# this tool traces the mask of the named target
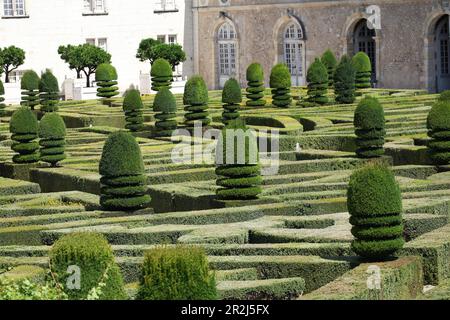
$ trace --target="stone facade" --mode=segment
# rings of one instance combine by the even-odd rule
[[[254,61],[261,63],[265,70],[267,81],[272,66],[276,63],[284,61],[283,39],[286,26],[293,21],[300,25],[304,34],[304,63],[307,68],[313,60],[328,48],[332,49],[338,57],[346,53],[353,54],[355,48],[353,43],[355,27],[361,19],[370,19],[370,14],[366,13],[366,8],[372,5],[378,6],[381,25],[374,36],[376,62],[377,86],[395,88],[423,88],[432,91],[436,89],[435,58],[436,45],[434,41],[436,22],[448,12],[448,0],[342,0],[338,1],[300,0],[295,1],[279,0],[194,0],[194,20],[199,22],[194,27],[198,34],[194,38],[194,71],[204,76],[210,88],[219,88],[219,60],[217,33],[221,25],[226,22],[233,25],[237,33],[236,77],[245,85],[245,74],[247,66]]]

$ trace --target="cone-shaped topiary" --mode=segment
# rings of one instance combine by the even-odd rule
[[[402,205],[402,199],[399,187],[391,170],[383,166],[375,166],[371,165],[354,172],[350,179],[347,197],[347,204],[350,215],[350,222],[353,226],[351,231],[355,238],[351,246],[354,252],[363,257],[372,260],[386,258],[402,248],[404,243],[403,234]]]
[[[118,77],[116,69],[112,65],[108,63],[102,63],[97,67],[95,75],[95,79],[97,83],[98,87],[97,92],[97,96],[100,97],[103,104],[111,106],[113,98],[119,94],[117,85],[118,81],[117,82]]]
[[[162,137],[172,136],[173,131],[177,129],[177,125],[176,114],[177,109],[176,100],[174,96],[171,92],[168,87],[163,87],[157,94],[154,101],[153,108],[156,113],[155,117],[157,120],[155,124],[157,136]]]
[[[40,160],[44,162],[50,163],[52,166],[56,166],[58,162],[62,161],[66,158],[65,151],[65,143],[66,129],[65,124],[61,116],[56,113],[47,113],[41,118],[39,125],[39,145],[41,146],[40,151]]]
[[[39,105],[39,85],[40,79],[36,72],[32,70],[27,70],[23,75],[21,81],[22,98],[20,103],[22,106],[26,106],[33,110],[35,106]]]
[[[360,89],[367,88],[371,88],[371,82],[372,68],[370,59],[366,53],[361,51],[352,57],[352,62],[356,70],[356,88]]]
[[[430,156],[433,162],[438,165],[446,165],[450,164],[450,101],[439,101],[434,104],[428,116],[427,124],[428,130],[428,135],[433,139],[427,144],[430,152]]]
[[[144,173],[144,166],[140,148],[134,137],[129,132],[119,131],[110,134],[104,145],[99,167],[99,172],[101,176],[101,187],[100,204],[105,210],[118,211],[130,211],[145,208],[149,206],[151,199],[147,192],[147,179]]]
[[[237,200],[256,199],[261,192],[262,179],[260,175],[260,166],[258,162],[258,152],[257,141],[252,131],[247,129],[241,118],[230,122],[222,131],[218,144],[216,155],[216,174],[221,177],[217,179],[216,184],[221,187],[216,192],[218,198],[222,200]]]
[[[3,96],[5,93],[3,82],[0,79],[0,117],[5,115],[5,111],[6,105],[4,104],[5,98]]]
[[[39,84],[40,100],[41,106],[41,110],[45,112],[53,112],[58,110],[59,92],[59,86],[57,78],[53,75],[51,71],[47,69],[45,73],[42,74]]]
[[[356,71],[349,57],[344,55],[341,60],[335,71],[334,76],[334,83],[335,99],[337,103],[344,104],[352,104],[355,100],[355,87]]]
[[[385,133],[385,122],[384,109],[377,99],[373,97],[366,97],[360,101],[355,111],[354,119],[355,133],[357,137],[356,142],[358,148],[356,151],[357,156],[361,158],[370,158],[382,156],[384,153]]]
[[[12,150],[19,153],[13,156],[13,163],[34,163],[39,161],[39,145],[36,139],[38,136],[38,122],[36,117],[32,111],[27,107],[21,107],[14,112],[10,121],[10,131],[12,134],[11,138],[13,142],[11,146]]]
[[[125,128],[133,132],[141,131],[143,129],[144,125],[143,126],[144,119],[142,114],[143,104],[139,90],[131,89],[126,92],[123,103],[123,110],[125,114],[125,118],[126,122]]]
[[[320,105],[325,105],[328,101],[327,93],[328,89],[328,73],[327,69],[317,57],[314,62],[310,66],[307,72],[308,94],[308,102]]]
[[[186,111],[185,116],[185,123],[188,128],[193,128],[195,122],[201,122],[204,127],[210,124],[211,120],[209,117],[208,106],[208,89],[202,77],[197,75],[195,75],[189,79],[186,84],[183,98],[183,102],[185,106],[184,110]]]
[[[206,254],[203,248],[190,246],[178,246],[174,247],[159,247],[151,249],[145,254],[137,300],[212,300],[217,298],[215,275],[210,272]]]
[[[240,114],[239,115],[240,104],[242,101],[242,95],[241,88],[237,80],[231,77],[225,84],[222,93],[222,100],[224,111],[222,115],[222,122],[226,125],[230,121],[239,118]]]
[[[328,76],[328,87],[332,89],[334,82],[334,75],[336,68],[338,64],[337,60],[333,52],[329,49],[324,52],[324,53],[321,58],[321,61],[326,68],[327,68]]]
[[[171,88],[171,84],[173,80],[173,73],[172,68],[169,62],[165,59],[159,58],[154,61],[151,68],[152,91],[158,91],[164,87]]]
[[[266,101],[264,98],[264,93],[265,89],[264,82],[264,71],[262,67],[259,63],[252,63],[247,69],[246,76],[248,84],[247,90],[247,95],[246,95],[248,99],[246,103],[247,106],[266,106]]]
[[[83,233],[73,233],[65,235],[56,241],[49,253],[50,263],[50,268],[54,278],[67,295],[70,300],[86,300],[95,290],[99,295],[98,299],[103,300],[123,300],[127,298],[124,288],[124,284],[121,272],[115,261],[111,246],[103,235],[95,233],[81,232]],[[79,279],[72,278],[78,275]]]
[[[272,88],[273,104],[278,107],[289,107],[292,101],[292,98],[290,94],[291,80],[291,76],[289,70],[285,64],[276,64],[272,69],[270,77],[270,87]]]

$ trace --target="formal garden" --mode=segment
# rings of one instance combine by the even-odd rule
[[[220,299],[249,300],[270,299],[332,300],[355,299],[450,299],[450,93],[430,94],[422,90],[372,89],[370,59],[363,53],[337,60],[330,50],[313,62],[308,70],[306,87],[292,87],[289,71],[284,64],[274,65],[270,75],[270,87],[266,88],[264,71],[257,62],[248,66],[246,87],[234,79],[228,80],[222,91],[208,91],[202,76],[193,76],[187,81],[184,94],[171,94],[172,65],[162,58],[152,61],[152,89],[158,94],[142,95],[133,87],[122,96],[118,91],[120,76],[109,62],[98,65],[95,72],[98,100],[59,101],[58,82],[49,69],[40,75],[30,70],[22,78],[23,97],[21,105],[0,105],[0,299],[100,300],[123,299],[153,300]],[[225,133],[217,140],[206,133],[253,130],[240,143],[245,151],[243,163],[237,164],[224,155],[230,154]],[[211,162],[198,154],[216,143],[222,147]],[[252,161],[250,151],[263,139],[271,146]],[[174,150],[182,154],[183,161],[174,161]],[[276,174],[266,174],[274,163],[277,167]],[[191,135],[201,124],[200,137]],[[0,95],[5,93],[0,82]]]

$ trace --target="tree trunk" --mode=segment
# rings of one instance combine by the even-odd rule
[[[9,83],[10,82],[9,77],[9,71],[5,73],[5,83]]]
[[[90,87],[90,74],[86,74],[86,83],[87,87]]]
[[[82,78],[81,75],[81,70],[76,70],[77,74],[77,79],[81,79]]]

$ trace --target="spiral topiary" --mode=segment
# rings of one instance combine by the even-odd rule
[[[27,107],[21,107],[14,112],[10,121],[10,131],[12,134],[11,138],[13,142],[10,148],[18,154],[14,155],[12,160],[15,163],[21,164],[26,163],[34,163],[39,161],[39,145],[36,139],[38,136],[38,122],[34,113]]]
[[[46,70],[46,72],[42,74],[39,84],[40,100],[41,106],[41,110],[45,112],[53,112],[58,110],[59,92],[59,86],[57,78],[54,76],[50,70]]]
[[[95,79],[97,83],[98,87],[97,92],[97,96],[101,98],[102,103],[106,105],[112,105],[113,97],[119,94],[117,85],[118,81],[117,82],[118,77],[116,69],[112,65],[108,63],[102,63],[97,67],[95,75]]]
[[[62,161],[66,158],[65,151],[65,143],[66,129],[65,124],[61,116],[56,113],[47,113],[41,118],[39,125],[39,145],[41,146],[40,151],[40,160],[44,162],[50,163],[52,166],[56,166],[58,162]]]
[[[290,94],[291,80],[291,76],[289,70],[285,64],[276,64],[272,69],[270,77],[270,86],[272,89],[273,105],[280,107],[289,107],[292,101],[292,98]]]
[[[139,90],[131,89],[126,92],[123,103],[123,110],[125,114],[125,118],[126,122],[125,128],[133,132],[141,131],[144,126],[144,119],[142,114],[143,104]]]
[[[6,105],[4,104],[5,98],[3,97],[5,93],[3,82],[0,79],[0,117],[5,115],[6,114],[5,111]]]
[[[358,148],[356,151],[357,156],[361,158],[370,158],[382,156],[384,153],[385,133],[386,135],[385,126],[385,122],[384,109],[377,99],[373,97],[366,97],[360,101],[355,111],[354,119],[355,133],[357,137],[356,142]]]
[[[246,77],[248,84],[248,86],[246,90],[248,94],[247,95],[248,99],[246,103],[247,106],[261,106],[261,107],[266,105],[266,101],[264,98],[264,93],[265,89],[264,84],[264,71],[262,67],[259,63],[253,63],[247,68]]]
[[[387,258],[403,247],[404,243],[403,234],[402,205],[402,199],[400,189],[391,170],[383,166],[376,166],[370,165],[353,173],[350,179],[347,197],[347,204],[350,215],[350,222],[353,226],[351,231],[355,238],[351,245],[353,251],[357,254],[365,258],[372,260],[379,260]]]
[[[35,71],[31,70],[27,70],[23,75],[21,81],[22,98],[20,103],[22,106],[26,106],[33,110],[35,106],[39,105],[39,85],[40,81],[39,77]]]
[[[328,73],[327,69],[317,57],[314,62],[310,66],[307,72],[308,94],[308,102],[316,104],[321,105],[328,103],[328,97],[326,96],[328,89]]]
[[[185,123],[188,128],[193,128],[196,121],[201,123],[204,127],[210,124],[211,120],[209,117],[208,106],[208,89],[202,77],[198,75],[195,75],[189,79],[186,84],[183,98],[183,102],[185,106],[184,110],[186,111],[185,116]]]
[[[262,179],[260,175],[260,166],[258,162],[258,150],[256,137],[246,127],[242,120],[233,120],[223,130],[218,145],[216,155],[216,174],[220,177],[215,181],[220,188],[215,192],[219,200],[241,200],[256,199],[261,192]]]
[[[432,139],[428,144],[429,153],[432,160],[436,165],[446,165],[450,164],[450,100],[441,101],[440,100],[434,104],[428,116],[427,122],[428,134]]]
[[[157,120],[155,124],[157,136],[162,137],[172,136],[173,131],[177,129],[176,113],[177,109],[176,100],[174,96],[171,92],[168,87],[163,87],[157,94],[154,101],[153,108],[156,113],[155,117]]]
[[[96,233],[81,232],[83,233],[72,233],[65,235],[56,241],[49,253],[50,263],[50,269],[53,276],[59,285],[68,296],[69,300],[86,300],[96,289],[99,300],[123,300],[127,298],[124,288],[124,284],[121,272],[115,261],[111,246],[103,235]],[[79,287],[75,286],[76,283],[71,279],[79,271]],[[75,285],[72,287],[68,284]]]
[[[324,53],[321,58],[321,61],[323,65],[327,68],[328,78],[328,86],[329,88],[333,88],[334,82],[334,75],[336,68],[338,64],[337,60],[333,52],[329,49],[324,52]]]
[[[237,119],[240,115],[239,112],[240,104],[242,101],[242,95],[241,88],[237,80],[231,77],[225,84],[222,93],[222,100],[224,111],[222,115],[222,122],[226,125],[230,121]]]
[[[356,70],[356,88],[361,89],[367,88],[371,88],[371,83],[372,67],[370,59],[366,53],[361,51],[352,57],[352,62]]]
[[[171,88],[171,84],[173,80],[173,73],[172,68],[169,62],[165,59],[159,58],[154,61],[151,68],[152,91],[159,91],[161,88],[166,87],[169,89]]]
[[[99,167],[99,172],[101,176],[101,187],[100,204],[105,210],[116,211],[130,211],[145,208],[149,206],[151,199],[147,192],[147,178],[144,174],[144,166],[140,148],[134,137],[129,132],[119,131],[110,134],[104,145]]]
[[[341,60],[335,71],[334,76],[334,83],[335,99],[337,103],[344,104],[349,104],[354,103],[355,99],[355,85],[356,71],[349,57],[344,55]]]

